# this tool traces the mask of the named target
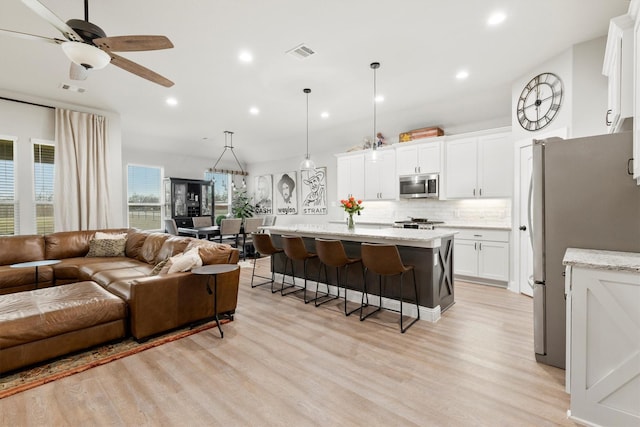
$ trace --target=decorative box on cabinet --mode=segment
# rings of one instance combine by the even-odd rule
[[[165,219],[174,218],[178,227],[189,227],[193,226],[192,217],[212,216],[214,211],[213,200],[213,187],[211,181],[197,180],[192,180],[177,178],[164,178],[165,200]]]
[[[513,159],[513,148],[511,132],[502,133],[479,136],[446,141],[445,148],[446,165],[445,176],[446,198],[451,199],[482,198],[506,198],[512,196],[513,179],[512,175]]]

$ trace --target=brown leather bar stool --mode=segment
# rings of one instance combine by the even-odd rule
[[[343,244],[340,240],[333,240],[321,239],[315,238],[315,244],[316,252],[322,264],[323,269],[319,269],[316,290],[316,307],[326,302],[339,297],[339,291],[340,287],[344,287],[344,312],[347,317],[354,312],[361,309],[361,306],[347,312],[347,284],[349,268],[352,265],[363,262],[361,258],[351,258],[347,257]],[[318,302],[318,288],[322,270],[324,270],[325,278],[328,282],[327,266],[336,268],[337,288],[337,295],[334,296],[321,302]],[[344,283],[341,285],[341,271],[344,271]],[[330,296],[327,283],[327,293],[319,297]]]
[[[291,236],[281,235],[283,248],[287,258],[285,265],[283,277],[283,285],[281,289],[281,295],[286,295],[302,291],[305,304],[316,300],[314,299],[307,299],[307,280],[308,276],[307,271],[309,260],[318,256],[314,253],[307,251],[302,238],[298,236]],[[284,290],[290,288],[295,287],[295,280],[294,261],[304,261],[304,286],[305,287],[284,293]],[[284,279],[287,269],[287,265],[290,261],[291,267],[292,283],[288,286],[285,287]]]
[[[278,290],[274,289],[275,277],[275,271],[273,267],[273,257],[278,254],[284,255],[284,249],[276,248],[274,245],[270,235],[265,233],[253,232],[255,233],[251,233],[253,244],[255,248],[254,255],[253,271],[252,275],[251,284],[252,288],[266,284],[271,284],[271,292],[274,293]],[[258,254],[267,256],[271,256],[271,269],[272,273],[270,278],[268,277],[255,274],[255,270]],[[266,279],[271,279],[264,282],[260,283],[254,285],[254,277]],[[283,274],[283,284],[284,282],[284,272]]]
[[[421,317],[418,304],[418,292],[414,266],[410,265],[404,265],[402,261],[398,250],[395,245],[361,243],[361,254],[364,266],[363,280],[364,284],[360,314],[360,321],[364,320],[372,314],[382,309],[382,287],[383,277],[400,276],[400,327],[402,334]],[[413,276],[415,301],[417,312],[417,317],[412,320],[406,327],[404,327],[403,304],[403,289],[404,275],[411,270]],[[369,270],[379,276],[379,307],[363,317],[364,295],[368,293],[368,288],[366,280],[366,272]],[[391,309],[385,308],[385,310],[394,311],[398,311]]]

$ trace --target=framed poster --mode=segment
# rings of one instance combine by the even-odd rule
[[[273,188],[272,179],[272,175],[263,175],[255,177],[255,186],[256,190],[255,195],[255,213],[259,215],[263,214],[268,215],[273,214],[273,198],[272,194]]]
[[[276,201],[276,213],[279,215],[293,215],[297,214],[298,207],[297,198],[296,182],[297,176],[296,171],[292,171],[276,175],[276,179],[275,186],[277,190],[275,193]]]
[[[301,185],[302,213],[306,215],[325,215],[328,213],[326,195],[326,167],[320,167],[312,171],[301,171]]]

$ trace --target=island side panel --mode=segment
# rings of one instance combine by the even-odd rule
[[[442,239],[444,248],[420,248],[397,245],[403,263],[414,265],[418,287],[418,302],[420,306],[432,308],[439,306],[443,312],[454,303],[452,264],[451,260],[453,238]],[[349,268],[348,283],[348,288],[362,291],[364,282],[360,263]],[[399,299],[399,277],[386,279],[383,296]],[[313,259],[308,262],[308,286],[312,286],[315,291],[315,284],[321,264],[318,259]],[[360,242],[342,240],[348,257],[360,257]],[[411,275],[405,275],[405,301],[415,301],[412,279]],[[367,275],[368,291],[378,293],[378,282],[370,271]],[[335,269],[328,268],[328,280],[325,280],[324,269],[321,273],[321,282],[327,282],[333,285],[337,284]],[[275,272],[281,274],[284,270],[284,257],[277,257],[272,264]],[[313,238],[302,237],[308,251],[315,252],[315,242]],[[296,277],[303,277],[303,262],[298,261],[294,263]],[[276,247],[282,247],[281,234],[272,233],[272,238]],[[287,269],[287,274],[291,273],[290,265]],[[441,258],[447,261],[443,265]]]

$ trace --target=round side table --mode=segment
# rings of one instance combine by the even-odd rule
[[[218,312],[217,279],[217,275],[220,274],[230,272],[240,268],[238,264],[211,264],[195,268],[190,271],[194,274],[201,275],[208,275],[207,284],[207,292],[214,297],[214,316],[222,339],[224,336],[221,327]],[[213,292],[209,285],[212,277],[214,285]]]

